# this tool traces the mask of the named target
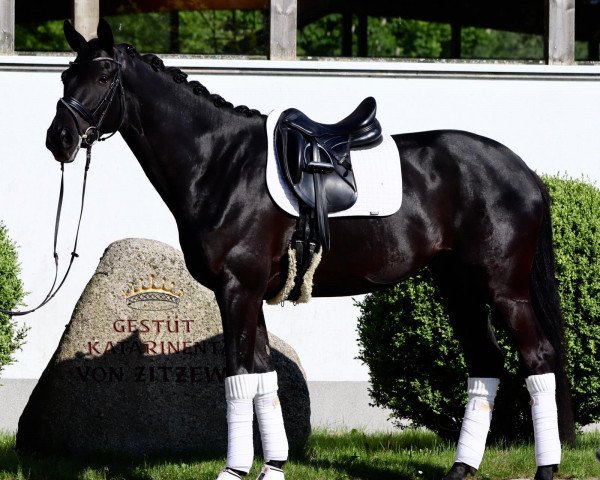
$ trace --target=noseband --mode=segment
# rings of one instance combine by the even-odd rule
[[[80,101],[73,97],[64,97],[59,100],[58,106],[65,106],[74,119],[81,142],[71,158],[74,158],[81,146],[90,147],[97,141],[103,141],[113,136],[119,129],[122,125],[124,120],[125,104],[124,88],[123,88],[121,64],[116,60],[110,57],[97,57],[88,62],[108,61],[113,63],[117,66],[117,70],[113,78],[109,88],[95,108],[90,112]],[[118,91],[120,99],[120,115],[119,126],[111,133],[107,137],[102,137],[101,128],[106,115]],[[82,119],[89,125],[84,131],[80,124],[80,119]],[[82,63],[76,62],[70,62],[70,65],[79,65]]]

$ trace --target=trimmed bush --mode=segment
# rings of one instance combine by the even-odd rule
[[[359,305],[361,309],[358,328],[360,348],[359,358],[369,366],[372,386],[370,393],[375,405],[391,408],[393,419],[412,419],[413,425],[426,427],[444,438],[455,440],[459,433],[466,401],[466,384],[467,372],[460,345],[454,336],[438,293],[428,270],[424,269],[418,274],[393,288],[367,296]],[[570,381],[576,423],[583,425],[600,420],[600,252],[600,189],[582,181],[558,177],[543,177],[552,198],[553,237],[556,259],[556,273],[566,327],[567,357],[567,371]],[[525,387],[516,352],[502,325],[494,324],[499,343],[505,355],[506,374],[502,377],[494,412],[490,440],[514,441],[531,437],[532,429],[528,394]]]
[[[5,226],[0,221],[0,308],[4,310],[12,310],[19,305],[24,295],[23,286],[18,276],[20,273],[20,267],[18,261],[16,247],[9,237]],[[23,345],[27,329],[24,327],[18,327],[15,321],[6,315],[0,313],[0,373],[5,366],[14,362],[13,353]]]

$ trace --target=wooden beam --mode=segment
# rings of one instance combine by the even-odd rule
[[[15,0],[0,0],[0,54],[10,54],[14,53],[15,43]]]
[[[575,0],[546,0],[546,24],[545,59],[547,64],[562,65],[574,64],[575,40]]]
[[[271,0],[270,13],[270,60],[296,60],[297,31],[297,0]]]
[[[73,0],[74,21],[74,25],[77,31],[83,35],[86,40],[89,40],[96,37],[97,28],[99,20],[99,0]]]

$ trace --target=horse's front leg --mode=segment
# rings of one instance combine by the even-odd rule
[[[265,462],[258,480],[284,480],[283,467],[288,457],[288,443],[283,420],[282,411],[277,392],[278,388],[277,374],[272,365],[268,334],[262,308],[261,308],[258,319],[257,338],[255,349],[255,370],[259,379],[258,386],[258,392],[254,400],[255,411],[258,422]]]
[[[227,405],[228,442],[226,469],[218,475],[217,480],[230,480],[246,476],[251,468],[254,454],[253,443],[253,403],[256,410],[266,463],[259,477],[262,480],[284,480],[282,467],[287,459],[288,447],[281,411],[277,395],[277,374],[272,367],[266,328],[262,311],[262,302],[263,292],[255,284],[248,288],[233,277],[223,288],[215,292],[222,318],[225,342],[226,370],[225,389]]]

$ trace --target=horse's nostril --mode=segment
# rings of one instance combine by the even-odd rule
[[[73,137],[69,131],[65,128],[63,128],[60,133],[60,139],[62,144],[64,148],[68,148],[72,146],[73,144]]]

